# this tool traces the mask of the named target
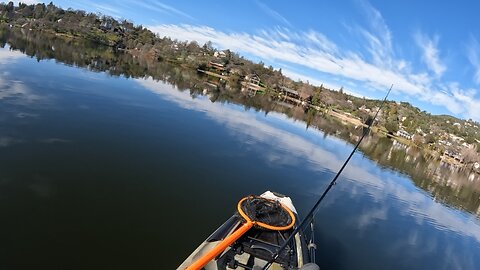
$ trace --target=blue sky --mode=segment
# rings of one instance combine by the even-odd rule
[[[195,40],[202,44],[210,39],[219,49],[229,48],[255,61],[262,61],[282,70],[288,76],[315,84],[322,84],[338,90],[342,85],[346,91],[359,96],[382,98],[389,86],[394,83],[394,90],[391,99],[409,102],[433,114],[450,114],[466,119],[470,118],[480,121],[480,27],[480,18],[476,13],[480,8],[480,1],[440,1],[426,0],[422,1],[406,0],[385,1],[377,0],[311,1],[300,3],[296,1],[264,1],[254,0],[232,1],[174,1],[170,0],[154,1],[113,0],[101,1],[61,1],[53,2],[65,8],[69,7],[111,15],[117,18],[125,18],[147,27],[157,33],[181,40]]]

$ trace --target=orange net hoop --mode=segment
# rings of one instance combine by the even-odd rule
[[[277,231],[287,230],[293,227],[295,223],[295,216],[290,209],[278,201],[252,195],[244,198],[239,201],[237,205],[237,211],[247,223],[251,222],[256,226],[265,229]]]

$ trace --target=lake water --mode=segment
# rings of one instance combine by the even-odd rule
[[[238,200],[244,196],[270,190],[290,195],[301,215],[306,213],[351,151],[351,143],[295,121],[279,113],[265,113],[227,102],[211,102],[208,97],[178,90],[175,86],[150,79],[128,79],[63,64],[54,60],[38,61],[6,47],[0,50],[0,269],[175,269],[207,236],[233,213]],[[317,261],[323,269],[480,269],[480,248],[479,193],[447,187],[452,183],[439,176],[430,179],[425,176],[439,173],[406,174],[412,164],[422,164],[416,171],[427,171],[426,161],[412,161],[402,170],[372,159],[367,148],[354,156],[344,173],[319,209],[316,219]],[[386,154],[406,152],[390,142]],[[376,138],[369,137],[364,144],[376,145]],[[462,181],[476,183],[476,177]]]

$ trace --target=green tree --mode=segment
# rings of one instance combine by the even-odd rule
[[[386,121],[385,127],[390,134],[395,134],[399,129],[399,122],[397,118],[395,117],[388,117]]]
[[[207,52],[209,52],[209,53],[213,51],[214,49],[213,45],[211,41],[207,41],[203,46],[202,48]]]
[[[41,3],[43,4],[36,4],[33,11],[33,15],[35,19],[39,19],[43,17],[46,9],[45,4]]]
[[[432,144],[430,143],[435,143],[435,138],[432,134],[428,134],[424,137],[425,143]]]
[[[7,4],[6,9],[6,11],[9,13],[13,12],[15,7],[13,2],[11,1]]]

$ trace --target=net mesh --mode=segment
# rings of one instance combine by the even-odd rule
[[[251,196],[242,201],[240,205],[240,209],[250,220],[255,222],[265,224],[272,227],[289,227],[294,223],[294,218],[290,211],[285,208],[282,204],[276,201],[256,196]],[[260,224],[260,227],[266,227],[263,226]]]

